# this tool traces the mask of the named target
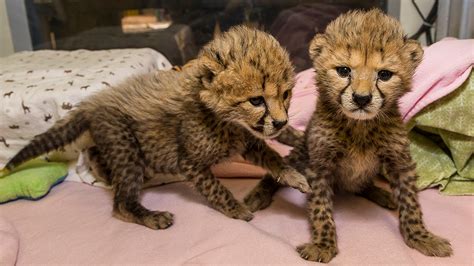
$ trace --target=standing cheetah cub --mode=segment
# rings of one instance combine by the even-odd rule
[[[287,52],[269,34],[243,27],[236,27],[206,45],[192,64],[181,72],[171,71],[160,71],[135,78],[115,88],[105,90],[84,101],[64,119],[58,122],[46,132],[37,136],[7,163],[6,168],[11,169],[25,161],[73,142],[86,133],[90,135],[91,141],[87,151],[97,174],[113,187],[115,216],[126,221],[138,223],[154,229],[165,229],[173,223],[173,215],[168,212],[147,210],[139,201],[140,188],[161,175],[180,175],[193,184],[195,188],[216,209],[230,217],[250,221],[253,217],[252,213],[231,194],[211,173],[211,166],[233,155],[240,154],[245,158],[265,168],[282,183],[304,191],[311,191],[305,177],[292,168],[284,164],[280,156],[265,144],[264,139],[275,137],[286,126],[294,74]]]
[[[291,143],[295,148],[287,158],[288,162],[301,172],[306,174],[313,191],[308,198],[308,208],[312,234],[311,242],[298,247],[297,250],[304,259],[323,262],[328,262],[338,253],[335,226],[332,213],[332,202],[333,188],[359,193],[385,207],[394,208],[398,205],[400,228],[401,233],[407,245],[429,256],[448,256],[453,253],[448,241],[429,232],[423,223],[421,211],[417,196],[415,164],[410,156],[408,136],[399,112],[397,104],[402,95],[410,90],[412,77],[417,66],[422,58],[423,52],[418,42],[405,39],[401,27],[398,21],[377,10],[372,10],[367,12],[355,11],[344,14],[328,25],[325,33],[316,35],[310,45],[310,53],[316,72],[316,83],[319,89],[319,95],[315,111],[303,136],[293,130],[289,130],[279,136],[279,140],[286,143]],[[253,212],[266,207],[271,203],[272,194],[278,189],[278,184],[266,176],[252,192],[244,200]],[[391,200],[389,193],[373,186],[373,179],[380,174],[381,169],[385,169],[390,181],[396,204]]]

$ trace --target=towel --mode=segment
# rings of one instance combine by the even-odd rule
[[[411,119],[408,126],[412,129],[410,133],[411,147],[411,153],[417,164],[417,171],[419,176],[418,183],[419,188],[438,186],[443,194],[452,195],[474,195],[474,146],[474,73],[471,73],[469,78],[457,90],[429,105]]]

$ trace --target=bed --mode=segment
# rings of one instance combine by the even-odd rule
[[[171,211],[175,216],[175,224],[168,229],[156,231],[136,224],[122,222],[112,216],[112,196],[109,190],[75,182],[65,182],[52,190],[48,196],[38,202],[16,201],[0,207],[0,225],[10,225],[9,229],[0,228],[0,260],[5,263],[7,252],[16,257],[17,265],[36,264],[81,264],[85,265],[112,264],[159,264],[164,265],[189,264],[208,265],[212,264],[295,265],[313,265],[300,258],[294,246],[307,242],[311,237],[304,206],[305,196],[294,189],[284,189],[277,194],[275,201],[268,209],[258,212],[251,222],[231,219],[208,207],[205,201],[183,182],[147,189],[143,196],[143,203],[147,208]],[[441,196],[435,189],[420,192],[420,200],[428,228],[451,241],[455,256],[448,258],[437,258],[427,257],[405,245],[399,232],[397,214],[383,209],[364,199],[350,195],[340,195],[335,199],[334,215],[338,233],[339,254],[332,260],[333,264],[356,264],[373,265],[377,264],[410,265],[473,265],[473,198],[465,196],[453,197]],[[240,199],[256,184],[256,179],[222,179],[223,183]]]

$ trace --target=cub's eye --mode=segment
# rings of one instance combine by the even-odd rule
[[[390,71],[386,70],[382,70],[378,72],[378,78],[383,81],[388,81],[392,76],[394,74]]]
[[[254,97],[249,99],[250,103],[255,106],[259,106],[263,104],[265,101],[263,97],[261,96],[257,96],[259,97]]]
[[[289,90],[288,90],[284,92],[283,95],[283,100],[286,100],[289,96]]]
[[[352,70],[348,67],[342,66],[344,67],[336,67],[336,70],[339,75],[339,76],[344,77],[348,77],[350,75],[351,71]]]

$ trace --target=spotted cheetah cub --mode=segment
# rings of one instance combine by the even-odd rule
[[[190,66],[180,71],[160,71],[134,78],[119,86],[101,92],[80,103],[76,109],[46,132],[37,136],[7,163],[6,169],[11,169],[29,159],[64,146],[89,133],[91,141],[88,152],[102,179],[113,186],[115,216],[126,221],[141,224],[153,229],[165,229],[173,223],[173,216],[170,212],[148,210],[138,201],[141,188],[162,175],[178,175],[191,182],[197,191],[207,199],[210,205],[227,216],[248,221],[253,218],[253,214],[230,193],[211,173],[211,166],[233,155],[239,154],[250,161],[267,169],[280,182],[304,191],[311,191],[305,177],[284,163],[279,155],[265,144],[264,139],[276,137],[287,123],[289,105],[294,74],[287,52],[269,34],[243,27],[235,27],[207,44]]]
[[[407,245],[429,256],[448,256],[453,253],[448,241],[429,232],[423,223],[421,211],[417,196],[415,164],[410,156],[408,136],[399,112],[397,104],[400,97],[410,90],[412,77],[417,66],[422,59],[423,51],[418,42],[406,39],[398,21],[376,10],[366,12],[354,11],[344,14],[328,25],[325,33],[316,35],[310,45],[310,53],[316,72],[316,83],[319,89],[319,97],[316,104],[316,109],[304,135],[290,129],[279,136],[280,141],[293,144],[295,148],[287,158],[288,162],[301,172],[306,174],[312,190],[307,201],[312,233],[311,242],[298,247],[297,250],[304,259],[328,263],[337,253],[336,232],[332,212],[332,195],[335,188],[361,194],[385,207],[398,207],[401,233]],[[278,184],[266,176],[254,190],[244,199],[252,211],[267,207],[271,202],[272,195],[278,188]],[[373,179],[381,173],[381,169],[386,170],[397,205],[390,198],[390,193],[373,186]]]

